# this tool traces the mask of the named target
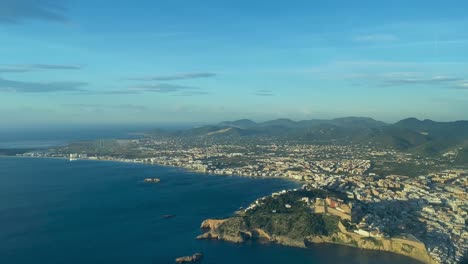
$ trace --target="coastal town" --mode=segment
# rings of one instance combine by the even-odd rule
[[[468,249],[468,229],[466,223],[468,208],[468,169],[449,166],[453,157],[451,153],[438,157],[423,157],[389,148],[382,148],[371,145],[301,144],[290,142],[273,143],[268,139],[261,139],[254,141],[231,141],[209,142],[205,140],[195,140],[171,138],[153,138],[145,137],[139,139],[90,142],[70,145],[47,150],[24,153],[18,156],[67,158],[72,161],[81,159],[92,160],[108,160],[124,162],[135,162],[180,167],[199,172],[221,175],[236,175],[254,177],[281,177],[290,179],[303,183],[303,189],[318,189],[327,190],[342,194],[346,201],[333,197],[322,200],[303,200],[311,207],[311,213],[323,213],[337,215],[353,223],[353,232],[362,236],[387,238],[401,236],[406,236],[423,243],[432,259],[438,263],[458,263],[466,256]],[[399,173],[401,168],[408,168],[411,164],[408,174]],[[261,200],[257,200],[247,209],[261,205]],[[272,194],[272,197],[295,190],[285,191]]]

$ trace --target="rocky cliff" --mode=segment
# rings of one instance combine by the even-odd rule
[[[352,232],[348,232],[339,221],[337,230],[325,235],[318,235],[292,236],[287,235],[287,230],[276,230],[268,232],[263,228],[253,228],[249,222],[248,218],[244,216],[235,216],[230,218],[219,220],[209,219],[204,221],[201,226],[205,232],[196,239],[217,239],[237,243],[241,243],[250,240],[257,240],[263,242],[270,242],[290,246],[306,248],[318,243],[333,243],[365,249],[386,251],[407,256],[416,259],[425,263],[435,263],[426,251],[424,244],[410,237],[388,238],[384,238],[364,237]]]

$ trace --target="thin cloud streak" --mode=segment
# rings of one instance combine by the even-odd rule
[[[142,91],[130,90],[84,90],[77,92],[77,94],[84,95],[117,95],[134,94],[138,94],[142,93]]]
[[[89,83],[83,82],[28,82],[16,81],[8,80],[0,78],[0,92],[5,92],[28,93],[39,93],[62,92],[70,92],[85,91],[81,87],[85,86]]]
[[[315,74],[320,78],[327,79],[361,82],[359,83],[350,83],[351,86],[368,86],[381,87],[404,86],[421,86],[446,88],[455,87],[461,89],[465,88],[458,83],[468,82],[464,76],[450,76],[440,70],[441,66],[463,66],[468,65],[466,62],[455,62],[451,61],[431,62],[420,63],[408,61],[383,61],[361,60],[348,60],[350,61],[337,60],[329,63],[302,71],[303,74]],[[442,72],[436,75],[436,71]]]
[[[384,87],[399,86],[406,86],[411,85],[418,86],[425,85],[429,86],[454,87],[462,87],[467,80],[460,78],[447,76],[443,76],[425,77],[424,74],[416,72],[394,72],[396,73],[380,74],[352,74],[343,76],[343,80],[351,80],[360,81],[368,83],[375,83],[380,86]]]
[[[395,35],[391,34],[370,34],[366,35],[359,35],[354,37],[353,40],[353,41],[357,42],[366,43],[379,43],[384,42],[382,43],[390,42],[394,42],[399,40],[399,37]]]
[[[428,85],[435,85],[451,83],[461,81],[463,81],[463,79],[451,77],[443,76],[434,76],[436,77],[428,78],[415,78],[401,79],[385,80],[384,83],[388,85],[412,85],[410,84],[419,85],[425,84]]]
[[[397,69],[407,68],[416,69],[426,68],[432,66],[468,66],[468,62],[450,61],[428,61],[423,63],[414,61],[401,61],[379,60],[335,60],[327,63],[309,68],[297,69],[291,72],[296,73],[331,73],[336,74],[337,71],[353,70],[354,72],[358,69],[382,69],[393,68],[392,71],[394,71]]]
[[[253,94],[253,95],[260,96],[268,97],[270,96],[274,96],[273,92],[270,90],[258,90],[254,93]]]
[[[199,88],[194,87],[177,85],[162,83],[158,84],[144,85],[137,86],[130,88],[130,91],[145,92],[167,93],[171,93],[180,91],[191,90],[199,90]]]
[[[215,77],[216,75],[215,73],[205,72],[202,72],[198,73],[184,73],[172,75],[164,75],[148,77],[138,77],[128,78],[128,80],[139,81],[163,81],[182,80],[193,79],[202,78],[206,78]]]
[[[62,106],[72,108],[74,108],[87,111],[91,110],[93,111],[97,110],[110,109],[114,109],[131,110],[140,112],[141,111],[145,111],[149,110],[149,107],[141,105],[127,104],[117,104],[113,105],[97,104],[62,104]]]
[[[175,96],[185,96],[185,97],[189,96],[206,95],[210,94],[211,93],[204,91],[184,91],[184,92],[177,94],[172,95]]]
[[[67,92],[72,95],[125,95],[149,93],[153,93],[170,94],[180,96],[186,96],[205,95],[210,93],[203,91],[196,87],[185,86],[161,83],[160,84],[142,85],[120,90],[116,89],[100,90],[85,89],[81,88],[90,84],[86,82],[29,82],[9,80],[0,78],[0,92],[19,93],[44,93]]]
[[[78,70],[82,69],[82,66],[72,65],[62,65],[44,64],[33,64],[29,66],[34,69],[46,69],[53,70],[51,69],[60,70]]]
[[[0,23],[13,24],[18,24],[30,20],[39,20],[62,23],[67,23],[68,19],[65,15],[65,9],[61,1],[47,0],[0,0]]]
[[[76,65],[65,65],[45,64],[17,64],[13,65],[0,65],[0,73],[21,73],[34,71],[47,70],[80,70],[84,67]]]
[[[464,80],[463,82],[457,84],[450,88],[452,88],[462,90],[468,90],[468,80]]]

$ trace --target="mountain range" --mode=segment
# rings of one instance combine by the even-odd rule
[[[288,119],[279,119],[263,122],[257,122],[247,119],[223,122],[213,125],[208,125],[175,132],[176,135],[183,136],[210,137],[242,137],[271,136],[301,142],[331,142],[354,143],[371,143],[376,145],[395,148],[399,150],[404,150],[418,152],[422,154],[439,154],[456,149],[462,152],[468,147],[468,121],[440,122],[429,120],[419,120],[415,118],[408,118],[391,124],[364,117],[345,117],[328,120],[317,119],[309,120],[295,121]]]

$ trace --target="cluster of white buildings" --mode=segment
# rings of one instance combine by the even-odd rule
[[[367,215],[360,224],[361,229],[373,230],[377,229],[392,232],[408,233],[413,235],[424,243],[433,258],[442,263],[457,263],[468,250],[468,230],[465,222],[468,216],[468,171],[458,170],[449,170],[440,173],[417,177],[410,177],[393,175],[385,177],[336,175],[332,176],[322,174],[314,176],[309,185],[314,188],[322,188],[345,193],[351,198],[358,200],[367,205]]]
[[[283,177],[304,181],[312,188],[327,189],[347,194],[348,198],[358,200],[367,205],[367,214],[364,221],[359,224],[359,230],[380,230],[386,234],[394,232],[409,233],[425,243],[430,253],[437,261],[449,263],[459,261],[468,250],[468,234],[466,224],[468,205],[467,189],[468,185],[468,172],[461,170],[449,170],[417,177],[390,175],[382,177],[369,172],[375,162],[411,163],[422,165],[438,163],[426,157],[417,158],[407,153],[403,153],[388,149],[380,149],[364,145],[312,145],[290,144],[222,144],[190,145],[176,140],[170,141],[160,141],[147,139],[117,142],[124,147],[133,145],[135,153],[142,158],[128,158],[123,155],[99,155],[83,153],[28,153],[24,156],[44,157],[64,157],[72,159],[86,159],[109,160],[128,162],[141,162],[181,167],[202,172],[225,175],[236,175],[270,177]],[[248,208],[252,209],[262,203],[260,199]]]

